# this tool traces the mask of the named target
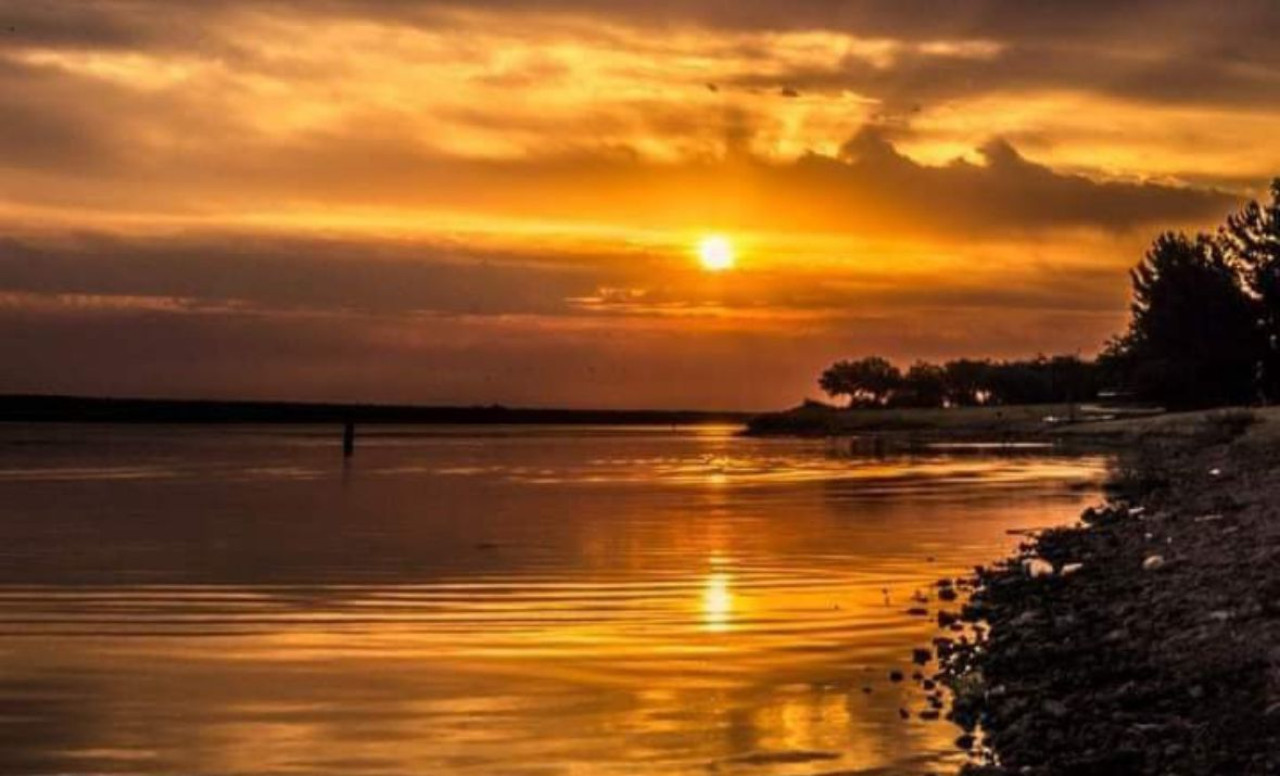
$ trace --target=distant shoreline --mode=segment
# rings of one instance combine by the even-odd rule
[[[539,424],[576,425],[678,425],[745,424],[755,413],[687,410],[590,410],[539,408],[511,408],[498,405],[476,406],[433,406],[267,401],[236,401],[24,395],[0,395],[0,422],[36,422],[218,424],[308,424],[321,423],[402,424],[526,425]]]

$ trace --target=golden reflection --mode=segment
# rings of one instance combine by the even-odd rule
[[[728,572],[717,571],[709,574],[704,584],[702,600],[702,619],[704,629],[713,632],[725,632],[731,628],[734,603],[734,597],[731,591],[731,576]]]

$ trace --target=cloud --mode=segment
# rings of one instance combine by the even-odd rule
[[[91,295],[194,300],[207,304],[236,304],[247,310],[350,312],[398,314],[424,311],[480,315],[551,313],[565,309],[564,299],[585,292],[622,274],[605,266],[592,268],[567,263],[535,265],[529,255],[501,253],[428,241],[407,244],[383,240],[327,239],[243,233],[211,233],[153,237],[131,237],[99,233],[0,238],[0,290],[42,295]]]
[[[830,358],[871,351],[906,358],[1091,349],[1122,323],[1126,269],[1155,230],[1212,225],[1280,162],[1272,139],[1280,111],[1280,8],[1269,2],[940,0],[791,0],[608,2],[604,0],[83,0],[75,4],[0,0],[0,350],[0,389],[531,403],[767,406],[791,402]],[[726,231],[742,244],[740,270],[714,277],[698,272],[688,247],[705,232]]]

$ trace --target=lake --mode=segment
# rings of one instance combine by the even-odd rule
[[[773,775],[952,773],[963,759],[951,743],[960,731],[948,723],[899,719],[898,710],[924,707],[914,682],[888,682],[889,670],[911,671],[911,650],[937,634],[935,621],[908,613],[938,580],[998,559],[1018,544],[1017,530],[1074,522],[1083,505],[1097,500],[1107,460],[1037,448],[950,447],[876,457],[835,441],[745,439],[732,428],[406,427],[362,428],[355,457],[344,463],[337,428],[181,428],[10,424],[0,430],[0,773],[258,774]]]

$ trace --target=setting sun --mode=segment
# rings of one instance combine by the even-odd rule
[[[721,236],[710,236],[703,239],[698,246],[698,256],[703,268],[709,271],[716,272],[731,269],[735,263],[735,255],[733,247],[727,239]]]

